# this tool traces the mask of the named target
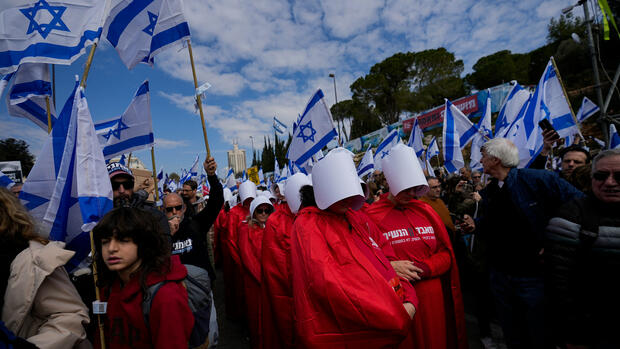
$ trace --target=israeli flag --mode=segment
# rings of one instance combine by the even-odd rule
[[[238,188],[237,187],[235,176],[232,168],[230,168],[227,174],[225,181],[225,186],[229,188],[231,191],[231,192]]]
[[[174,180],[170,180],[172,181],[168,184],[168,188],[169,188],[171,192],[176,192],[176,191],[178,188],[178,183]]]
[[[429,159],[427,158],[426,157],[425,164],[425,168],[427,171],[428,175],[433,177],[437,176],[435,174],[432,166]]]
[[[154,142],[150,106],[149,82],[145,81],[138,89],[132,101],[121,117],[100,122],[95,125],[97,136],[102,147],[104,156],[106,160],[122,153],[129,152],[153,146]]]
[[[259,183],[263,185],[265,185],[266,184],[265,179],[263,172],[262,166],[260,167],[259,168],[258,175],[259,179]]]
[[[421,156],[424,151],[424,148],[422,140],[424,136],[422,131],[419,126],[417,117],[413,125],[409,140],[407,145],[412,148],[413,148],[415,152],[417,157]]]
[[[368,147],[368,148],[365,154],[358,165],[357,170],[358,177],[362,178],[367,175],[372,173],[374,170],[374,158],[372,150],[372,147]]]
[[[325,146],[333,139],[337,137],[337,133],[333,123],[331,114],[324,100],[324,93],[319,89],[313,96],[308,103],[294,132],[292,140],[289,147],[287,158],[301,167],[309,159]]]
[[[121,159],[120,157],[119,163],[123,165],[126,165],[126,159],[125,154],[122,154]]]
[[[242,173],[242,182],[244,182],[248,180],[246,170],[244,169]]]
[[[0,80],[0,96],[2,95],[9,82],[14,75],[16,73],[11,73],[4,75]]]
[[[164,185],[165,181],[163,180],[164,176],[163,169],[162,167],[156,177],[157,179],[157,186],[159,193],[159,197],[161,198],[163,197],[163,193]]]
[[[495,134],[501,137],[506,137],[505,133],[518,117],[518,116],[523,114],[531,95],[528,91],[522,88],[516,81],[511,81],[513,85],[509,93],[502,103],[495,125]]]
[[[90,251],[90,241],[89,232],[107,211],[112,208],[112,190],[101,148],[96,139],[94,127],[83,89],[77,85],[64,106],[59,117],[23,187],[20,197],[24,205],[39,224],[39,233],[50,240],[63,241],[67,243],[66,247],[76,252],[73,258],[66,266],[69,271],[87,256]]]
[[[32,121],[46,132],[48,131],[48,123],[47,108],[49,105],[51,116],[51,124],[53,128],[56,118],[53,103],[49,103],[49,97],[52,93],[49,70],[49,65],[41,63],[23,63],[14,74],[15,76],[13,83],[6,97],[7,103],[7,110],[10,116],[27,118]]]
[[[198,176],[199,164],[199,155],[197,155],[190,169],[188,175],[189,173],[190,178],[196,177]]]
[[[288,178],[290,175],[290,171],[289,166],[284,166],[278,179],[276,182],[276,183],[285,182]]]
[[[426,159],[429,160],[433,157],[436,156],[438,156],[440,152],[438,147],[436,137],[433,137],[427,148],[426,153]]]
[[[0,27],[0,74],[6,74],[15,71],[22,63],[45,63],[69,65],[85,52],[85,48],[97,42],[101,33],[103,20],[108,11],[108,1],[98,0],[75,0],[71,1],[49,0],[2,0],[0,4],[0,16],[2,25]]]
[[[610,144],[609,149],[619,149],[620,147],[620,136],[618,133],[614,123],[610,123]]]
[[[449,173],[454,173],[464,166],[464,162],[461,150],[474,135],[476,131],[475,127],[468,118],[449,101],[446,98],[442,136],[443,134],[443,139],[442,144],[445,166]]]
[[[538,124],[541,120],[546,119],[550,120],[554,128],[562,138],[577,130],[577,125],[574,117],[571,111],[569,104],[564,95],[563,90],[551,60],[550,59],[544,71],[533,95],[523,118],[523,125],[527,142],[527,147],[532,158],[539,152],[543,145],[542,132]]]
[[[374,161],[375,169],[382,170],[381,162],[383,158],[387,156],[392,147],[400,142],[399,132],[396,128],[387,135],[379,145],[376,150],[374,156]]]
[[[600,110],[600,108],[589,99],[586,97],[584,97],[580,108],[576,116],[579,123],[581,123],[594,114]]]
[[[482,169],[482,166],[480,162],[481,158],[481,154],[480,152],[482,145],[486,142],[487,138],[492,138],[491,121],[491,95],[489,91],[486,103],[485,111],[483,115],[478,122],[477,126],[480,131],[475,134],[472,142],[470,160],[470,168],[476,170]]]
[[[1,171],[0,172],[0,187],[4,187],[8,189],[11,189],[15,183],[14,182],[13,180],[6,175]]]
[[[274,180],[277,182],[280,176],[280,172],[279,165],[277,159],[274,159]]]
[[[189,26],[183,15],[182,4],[180,0],[147,0],[139,1],[121,1],[111,9],[110,14],[105,23],[104,36],[117,51],[124,64],[131,70],[137,63],[146,63],[152,66],[156,54],[190,37]]]
[[[279,120],[278,120],[276,116],[274,116],[273,119],[273,127],[275,131],[281,134],[285,134],[283,133],[287,130],[287,126]]]

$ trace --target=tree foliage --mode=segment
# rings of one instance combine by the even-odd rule
[[[507,50],[503,50],[481,58],[474,64],[473,69],[475,71],[467,75],[465,79],[468,84],[478,89],[482,89],[493,86],[513,80],[525,83],[529,81],[528,71],[529,72],[530,54],[514,54]]]
[[[261,160],[256,163],[261,165],[264,172],[270,172],[274,171],[275,160],[276,158],[280,167],[287,163],[286,158],[286,154],[289,146],[292,140],[292,136],[289,134],[287,141],[280,139],[274,132],[274,137],[275,143],[273,144],[271,143],[271,139],[267,137],[264,137],[264,144],[263,149],[261,155]]]
[[[21,161],[22,172],[25,177],[28,176],[30,171],[34,165],[35,160],[33,155],[29,152],[29,145],[25,141],[12,138],[8,138],[0,140],[0,161]]]
[[[350,100],[345,100],[333,105],[330,109],[334,119],[351,119],[351,128],[349,136],[349,139],[354,139],[380,128],[381,128],[381,123],[378,117],[368,105],[352,99]]]
[[[568,12],[567,14],[563,14],[558,18],[551,18],[548,28],[547,41],[549,43],[553,43],[571,38],[572,33],[577,34],[582,40],[586,40],[586,26],[582,17],[574,17],[572,12]]]

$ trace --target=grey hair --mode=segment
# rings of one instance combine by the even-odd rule
[[[596,168],[597,162],[606,157],[613,156],[620,156],[620,148],[615,148],[617,149],[612,149],[604,150],[598,153],[598,154],[593,160],[591,173],[593,174],[596,170]]]
[[[518,149],[513,142],[508,139],[504,138],[493,138],[485,143],[482,148],[488,156],[494,157],[500,160],[503,166],[509,168],[516,167],[519,163],[519,154]]]

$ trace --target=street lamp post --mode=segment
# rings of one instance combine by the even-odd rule
[[[335,73],[330,73],[329,76],[330,77],[333,79],[334,90],[335,100],[335,104],[339,103],[338,102],[337,95],[336,81],[335,77]],[[339,132],[339,134],[343,132],[346,138],[346,132],[345,134],[344,131],[344,123],[343,121],[341,126],[341,121],[342,120],[338,119],[338,126],[341,132]]]

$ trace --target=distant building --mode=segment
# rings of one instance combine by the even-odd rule
[[[228,159],[228,164],[229,168],[232,168],[235,174],[239,174],[246,169],[246,155],[245,150],[239,148],[237,142],[233,142],[233,150],[227,151]]]

